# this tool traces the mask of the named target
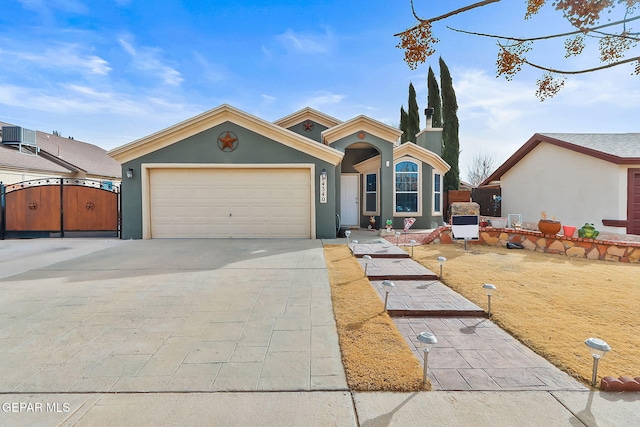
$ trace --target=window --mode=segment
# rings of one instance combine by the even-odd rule
[[[420,188],[419,179],[420,169],[418,163],[404,160],[395,164],[395,211],[399,216],[416,214],[421,211],[420,207],[419,186]]]
[[[364,214],[376,215],[378,210],[377,178],[377,173],[369,173],[364,175],[364,187],[365,199]]]
[[[433,214],[442,214],[442,200],[441,179],[441,175],[437,173],[434,173],[433,178]]]

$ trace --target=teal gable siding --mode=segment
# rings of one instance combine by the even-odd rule
[[[335,169],[333,165],[230,122],[224,122],[217,126],[123,164],[123,177],[127,169],[134,168],[134,179],[122,179],[122,211],[127,213],[123,216],[122,231],[122,239],[136,238],[142,238],[142,206],[141,165],[155,163],[231,164],[245,165],[258,164],[315,164],[315,192],[316,238],[332,238],[336,236],[335,199],[330,193],[325,204],[319,202],[319,175],[324,168],[328,174],[329,189],[334,187],[330,184],[336,180]],[[225,132],[234,132],[238,139],[237,148],[232,152],[223,152],[217,145],[218,136]]]
[[[313,123],[313,128],[309,131],[305,129],[305,121],[297,124],[288,128],[288,130],[292,131],[302,136],[313,140],[319,143],[322,143],[322,138],[321,133],[328,128],[316,122],[308,120]]]

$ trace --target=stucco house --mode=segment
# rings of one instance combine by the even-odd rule
[[[123,180],[122,187],[122,238],[266,237],[334,238],[339,227],[368,227],[373,216],[379,228],[390,218],[395,228],[402,228],[406,217],[417,218],[413,228],[430,228],[442,223],[442,177],[450,168],[441,158],[442,130],[428,127],[419,134],[415,143],[398,144],[400,130],[362,115],[344,122],[308,107],[271,123],[228,105],[221,106],[155,133],[112,150],[108,153],[122,165]]]
[[[69,138],[62,137],[0,122],[0,129],[4,130],[0,137],[0,182],[7,185],[24,181],[51,178],[84,178],[106,181],[116,184],[121,180],[121,167],[105,150],[95,145]]]
[[[608,134],[536,133],[491,175],[481,185],[499,183],[502,191],[502,215],[522,213],[524,222],[537,222],[542,211],[546,212],[549,218],[554,217],[563,224],[580,227],[587,222],[594,224],[598,230],[615,233],[640,234],[640,133]]]

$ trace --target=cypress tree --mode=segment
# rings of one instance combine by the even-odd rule
[[[443,186],[445,191],[450,190],[458,190],[460,182],[459,173],[459,124],[457,116],[457,111],[458,107],[455,92],[453,87],[452,80],[448,67],[441,57],[439,59],[442,96],[443,135],[443,158],[452,168],[445,174]]]
[[[432,118],[432,126],[435,128],[442,128],[442,104],[439,87],[431,66],[428,71],[427,87],[428,85],[428,107],[433,108],[434,112]]]
[[[416,93],[414,87],[411,82],[409,86],[408,111],[408,120],[407,124],[408,130],[408,141],[416,143],[416,136],[420,131],[420,116],[419,109],[416,98]]]
[[[402,144],[408,141],[408,136],[409,130],[407,126],[408,122],[408,113],[405,111],[403,105],[400,110],[400,129],[403,133],[401,136],[401,144]]]

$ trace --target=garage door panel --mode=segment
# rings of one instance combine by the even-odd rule
[[[309,169],[213,169],[150,169],[149,200],[151,237],[185,237],[311,237],[311,182]]]

